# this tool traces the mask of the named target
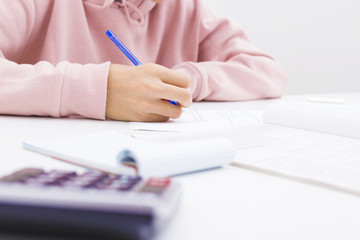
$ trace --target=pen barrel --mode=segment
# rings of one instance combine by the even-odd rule
[[[106,33],[106,34],[114,43],[126,56],[135,66],[142,65],[142,64],[132,53],[117,37],[111,30],[108,30]]]

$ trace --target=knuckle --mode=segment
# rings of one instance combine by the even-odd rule
[[[189,101],[188,101],[184,107],[188,108],[189,107],[192,105],[192,100],[191,100]]]
[[[192,94],[190,90],[186,89],[182,92],[181,96],[182,102],[182,106],[185,107],[189,107],[191,105],[192,101]]]
[[[188,89],[186,89],[184,93],[184,98],[188,100],[191,100],[192,98],[192,94],[190,90]]]
[[[161,71],[161,66],[157,64],[153,63],[148,63],[143,65],[145,70],[146,71],[153,75],[158,75]]]
[[[155,67],[157,65],[153,63],[146,63],[142,65],[144,68],[149,68],[150,69]]]
[[[178,71],[175,71],[177,75],[177,77],[181,83],[182,87],[184,88],[188,88],[190,86],[191,82],[191,81],[190,77],[186,74],[182,72]]]
[[[153,67],[151,63],[147,63],[141,66],[142,70],[146,73],[151,73],[153,71]]]
[[[187,89],[190,85],[191,83],[191,80],[189,76],[185,75],[184,80],[184,84]]]

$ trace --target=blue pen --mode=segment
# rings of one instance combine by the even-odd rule
[[[132,53],[117,37],[111,30],[108,30],[106,33],[106,34],[114,43],[128,58],[135,66],[142,65],[142,64]],[[171,104],[176,105],[177,105],[177,102],[175,101],[168,100]]]

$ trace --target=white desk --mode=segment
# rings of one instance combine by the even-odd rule
[[[360,198],[352,195],[294,181],[232,166],[224,168],[176,177],[175,180],[181,182],[183,186],[183,197],[177,213],[169,224],[156,238],[156,240],[213,239],[301,239],[360,239],[359,225],[360,221]],[[48,169],[57,168],[73,170],[81,169],[22,149],[22,140],[35,138],[42,139],[55,138],[63,136],[73,136],[108,129],[115,129],[125,133],[130,133],[126,123],[109,121],[101,121],[82,119],[62,119],[27,117],[0,116],[0,176],[23,167],[32,166]],[[254,101],[239,103],[199,103],[192,106],[210,109],[262,109],[272,101]],[[347,94],[339,96],[352,100],[360,101],[360,94]],[[288,99],[302,99],[302,96],[289,96]]]

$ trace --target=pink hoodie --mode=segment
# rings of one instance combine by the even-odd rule
[[[52,1],[30,0],[0,1],[0,114],[34,115],[59,117],[64,116],[80,116],[105,120],[105,110],[108,72],[110,63],[115,63],[131,65],[131,63],[106,36],[105,32],[110,28],[143,63],[153,62],[188,74],[192,81],[190,86],[195,101],[205,100],[230,101],[278,97],[282,95],[287,84],[287,78],[285,72],[275,60],[252,44],[239,26],[228,20],[215,18],[201,0],[166,0],[158,5],[149,0],[125,0],[117,2],[110,0],[66,0]]]

